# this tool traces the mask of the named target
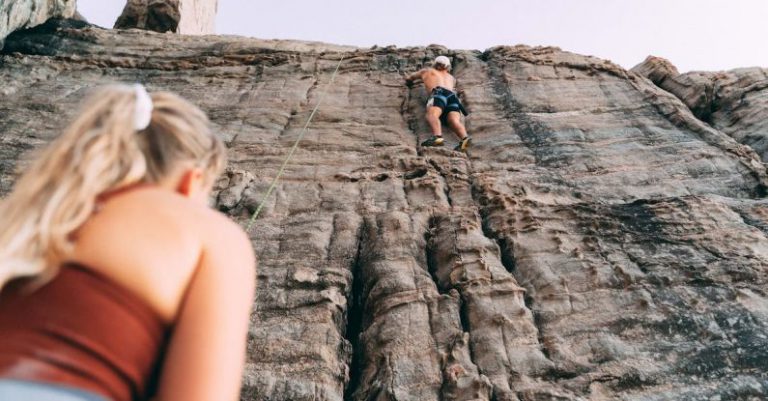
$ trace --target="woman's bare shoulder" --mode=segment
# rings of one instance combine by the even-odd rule
[[[250,242],[243,228],[229,217],[206,204],[195,201],[171,191],[153,188],[149,188],[145,191],[134,193],[135,199],[126,199],[126,207],[130,204],[139,204],[148,210],[152,210],[151,214],[158,218],[170,217],[187,230],[195,232],[203,241],[205,245],[209,246],[236,241],[241,244],[244,240]]]
[[[205,226],[210,224],[221,225],[233,224],[226,216],[207,205],[166,189],[151,187],[146,187],[134,190],[108,200],[101,209],[100,213],[112,216],[116,215],[134,218],[138,217],[146,220],[158,219],[172,219],[183,225],[201,225]]]
[[[155,188],[140,188],[112,197],[105,202],[100,209],[77,233],[76,245],[72,259],[83,264],[90,266],[140,295],[164,316],[169,318],[175,315],[190,279],[203,258],[207,256],[227,257],[240,255],[240,259],[248,260],[251,249],[247,236],[240,226],[225,215],[211,208],[202,202],[192,200],[171,191]]]
[[[205,250],[213,246],[224,246],[221,242],[247,237],[241,228],[227,216],[213,209],[204,203],[161,188],[143,187],[111,197],[100,205],[94,215],[74,234],[77,239],[76,256],[111,264],[111,260],[132,261],[136,264],[143,263],[150,269],[159,264],[187,266],[193,265]]]

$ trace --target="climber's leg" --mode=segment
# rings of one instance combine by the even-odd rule
[[[433,135],[432,137],[426,140],[421,143],[422,146],[441,146],[443,143],[441,122],[440,121],[440,116],[442,113],[442,108],[435,106],[428,106],[426,113],[426,119],[429,125]]]
[[[459,144],[453,150],[465,151],[469,147],[471,143],[471,139],[468,135],[466,129],[464,125],[461,121],[461,115],[459,111],[450,111],[447,116],[447,122],[448,124],[460,139]]]
[[[448,124],[456,134],[460,140],[465,138],[467,135],[466,129],[461,120],[461,116],[460,112],[456,111],[452,111],[447,114],[447,122]]]
[[[441,107],[431,106],[427,108],[426,115],[426,119],[430,127],[431,131],[434,136],[442,136],[442,129],[441,124],[440,117],[442,113]]]

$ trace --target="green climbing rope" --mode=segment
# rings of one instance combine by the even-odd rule
[[[246,227],[246,232],[250,232],[252,226],[275,188],[287,165],[305,134],[307,129],[327,92],[327,86],[325,91],[321,94],[316,104],[287,156],[283,162],[278,172],[260,203],[250,219]],[[328,86],[332,85],[334,81],[340,66],[344,58],[345,54],[342,55],[332,75]]]

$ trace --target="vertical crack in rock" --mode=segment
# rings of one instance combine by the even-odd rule
[[[446,157],[439,153],[430,152],[429,163],[442,178],[446,194],[451,200],[451,205],[446,211],[436,213],[430,221],[427,247],[431,273],[441,290],[451,292],[456,291],[461,295],[457,311],[462,332],[466,332],[468,345],[467,362],[477,367],[479,375],[476,383],[487,383],[483,393],[488,400],[492,396],[500,400],[517,400],[514,377],[522,378],[549,370],[552,364],[541,351],[531,311],[525,307],[523,291],[509,271],[514,267],[504,267],[497,244],[483,232],[482,223],[476,200],[473,195],[468,172],[471,168],[469,161],[463,157]]]
[[[454,208],[455,214],[438,215],[434,219],[430,241],[431,258],[434,266],[435,279],[442,288],[459,293],[460,301],[457,310],[461,331],[467,333],[467,363],[477,367],[480,375],[475,381],[483,390],[484,398],[489,399],[492,388],[494,393],[504,395],[498,399],[513,400],[514,391],[509,385],[508,376],[514,373],[506,367],[522,369],[509,360],[511,354],[519,353],[526,354],[525,350],[512,349],[516,343],[522,345],[525,326],[513,329],[517,325],[520,314],[525,309],[522,300],[522,290],[507,273],[494,253],[494,244],[482,236],[474,213],[467,217],[468,210],[460,211]],[[511,339],[504,337],[507,330],[523,336]],[[534,334],[528,322],[529,333]],[[502,355],[497,352],[504,349]],[[504,363],[498,359],[504,357]]]
[[[410,216],[401,212],[385,212],[365,217],[362,233],[357,277],[360,282],[356,290],[360,297],[360,308],[364,311],[360,326],[360,335],[355,357],[360,359],[360,377],[355,384],[350,386],[346,394],[346,400],[394,399],[423,400],[440,400],[439,392],[443,382],[440,355],[434,345],[432,319],[439,295],[430,276],[419,263],[413,244],[416,239]]]
[[[515,397],[522,399],[537,399],[532,397],[540,397],[552,391],[551,383],[563,379],[569,379],[575,377],[581,373],[577,368],[561,363],[551,348],[552,340],[546,327],[547,315],[536,307],[536,298],[530,294],[537,294],[537,290],[518,271],[514,250],[514,245],[508,237],[497,232],[490,223],[495,213],[491,211],[493,207],[479,182],[472,178],[472,193],[474,201],[478,206],[481,220],[480,229],[484,237],[495,245],[500,253],[499,258],[505,272],[516,278],[515,283],[519,283],[528,294],[519,298],[520,305],[519,316],[514,318],[518,327],[527,325],[528,329],[522,331],[529,337],[521,345],[519,337],[520,332],[515,330],[502,330],[503,341],[515,344],[520,349],[512,349],[507,352],[521,359],[510,359],[508,363],[510,365],[509,378],[511,390],[524,390],[515,392]],[[549,384],[531,387],[527,382],[532,379],[545,379]],[[504,397],[510,397],[509,392],[501,391]],[[505,214],[515,211],[501,210]]]
[[[407,220],[400,212],[377,213],[368,217],[361,252],[360,274],[366,282],[361,291],[365,313],[359,350],[363,369],[359,386],[348,394],[351,400],[365,400],[394,395],[386,384],[396,380],[402,389],[417,392],[396,394],[397,399],[473,400],[488,400],[491,386],[487,378],[479,373],[470,351],[470,335],[463,329],[470,326],[467,318],[462,322],[463,301],[459,292],[442,275],[449,274],[452,264],[444,264],[436,258],[444,246],[455,247],[455,235],[448,241],[437,241],[432,238],[435,221],[431,216],[434,212],[440,215],[451,208],[446,197],[455,195],[445,189],[447,184],[444,177],[438,173],[432,164],[420,158],[415,160],[405,159],[404,189],[410,206]],[[414,374],[422,379],[417,389],[410,386]],[[398,355],[411,354],[411,360],[407,363]],[[428,326],[424,327],[421,320],[425,316]],[[418,345],[426,339],[426,345]]]
[[[360,341],[360,337],[362,329],[362,323],[364,310],[363,305],[363,280],[361,273],[364,256],[362,252],[363,246],[363,234],[365,231],[365,222],[360,228],[357,235],[358,247],[352,267],[352,283],[351,290],[348,296],[347,321],[345,332],[345,337],[351,347],[352,352],[348,363],[349,381],[345,383],[344,398],[345,401],[352,401],[354,393],[360,384],[362,368],[362,355]]]
[[[459,308],[460,320],[462,331],[470,335],[471,335],[472,330],[471,330],[469,314],[470,312],[467,303],[462,299],[464,298],[459,298],[460,302]],[[470,361],[476,364],[476,358],[474,355],[473,347],[469,347]]]
[[[514,252],[514,244],[509,243],[507,239],[499,236],[490,228],[487,218],[487,213],[482,207],[479,211],[482,221],[481,225],[483,233],[486,237],[494,241],[498,246],[500,254],[500,259],[503,265],[508,272],[514,275],[515,273],[515,268],[516,264]],[[479,199],[476,188],[474,185],[473,188],[472,193],[475,200]]]
[[[438,265],[435,259],[435,244],[432,238],[437,227],[436,222],[436,218],[433,216],[429,218],[428,228],[425,233],[424,239],[426,245],[425,249],[427,265],[428,270],[440,294],[444,294],[449,290],[446,287],[446,283],[442,283],[438,276]]]

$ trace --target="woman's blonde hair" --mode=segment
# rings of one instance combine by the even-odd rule
[[[170,173],[179,162],[190,161],[203,170],[208,183],[212,183],[225,167],[226,149],[222,141],[210,131],[208,119],[203,111],[177,95],[167,92],[155,92],[150,95],[153,105],[149,126],[139,132],[133,127],[137,109],[137,88],[126,85],[112,85],[98,89],[86,99],[79,114],[60,136],[44,149],[18,180],[12,192],[0,204],[0,288],[14,277],[38,276],[43,280],[53,277],[74,246],[71,234],[91,216],[99,194],[140,182],[155,183]]]

